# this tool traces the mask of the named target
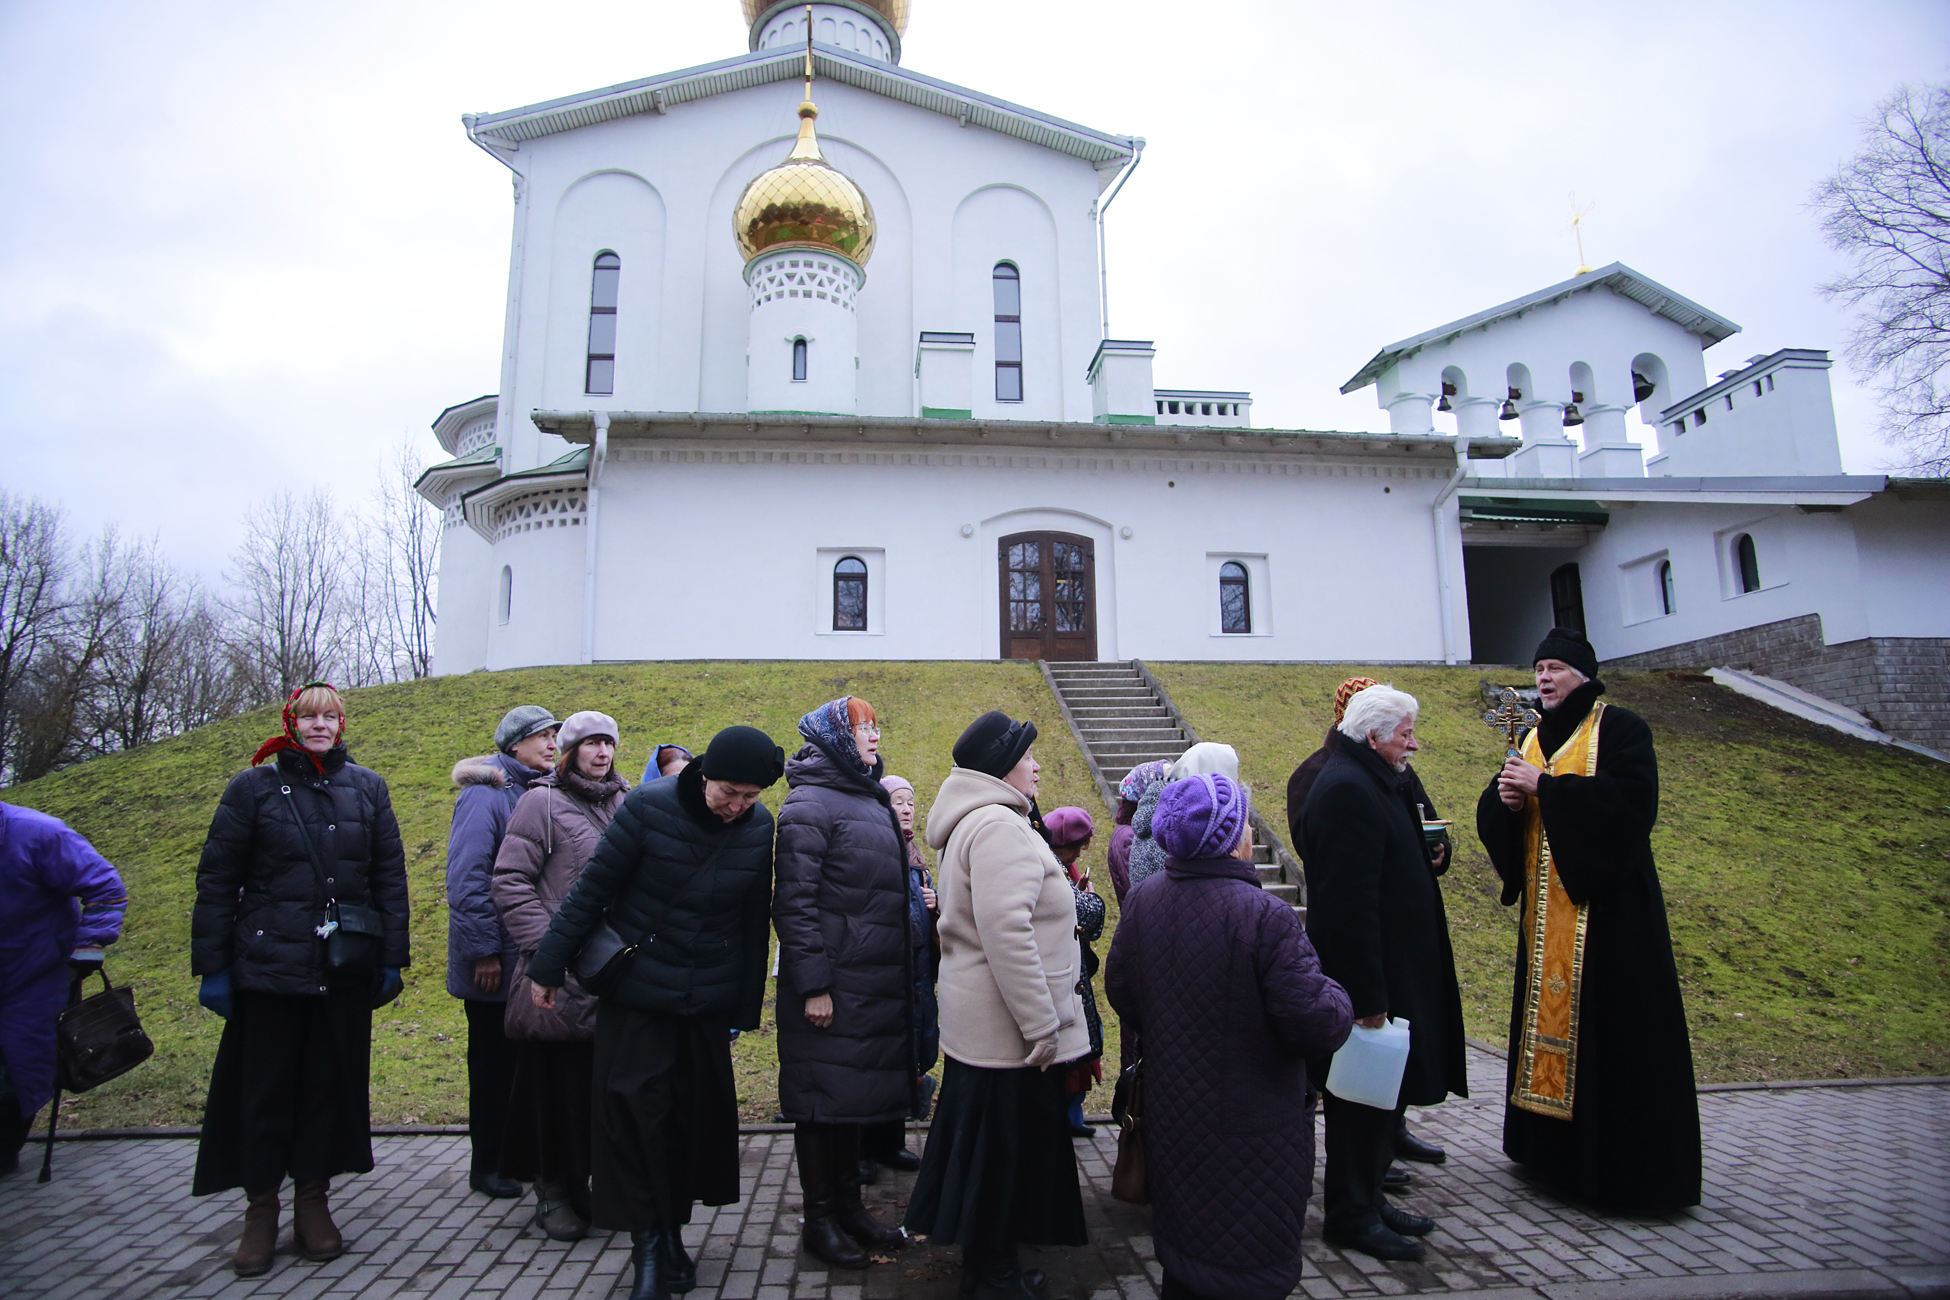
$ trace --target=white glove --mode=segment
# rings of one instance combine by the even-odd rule
[[[1046,1069],[1057,1061],[1057,1036],[1053,1034],[1047,1037],[1034,1041],[1029,1055],[1023,1060],[1023,1066]]]

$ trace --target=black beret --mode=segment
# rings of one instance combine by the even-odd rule
[[[1584,632],[1555,626],[1540,643],[1532,659],[1533,664],[1544,659],[1556,659],[1568,665],[1589,680],[1595,680],[1598,675],[1598,659]]]
[[[1000,711],[989,711],[971,723],[953,747],[952,756],[956,766],[985,773],[1000,779],[1007,776],[1033,744],[1038,732],[1033,722],[1013,720]]]
[[[741,725],[724,728],[712,738],[701,760],[702,774],[707,778],[734,783],[768,787],[777,782],[784,773],[785,759],[783,751],[767,734],[755,728]]]

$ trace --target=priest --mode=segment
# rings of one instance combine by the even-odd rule
[[[1663,898],[1650,846],[1658,799],[1657,763],[1650,729],[1638,715],[1603,702],[1595,652],[1580,631],[1554,627],[1533,657],[1543,718],[1478,799],[1477,831],[1503,883],[1502,903],[1522,905],[1510,1038],[1503,1150],[1511,1159],[1564,1190],[1620,1211],[1658,1212],[1699,1204],[1701,1184],[1700,1129],[1690,1046]]]

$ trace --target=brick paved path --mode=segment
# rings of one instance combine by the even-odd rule
[[[1499,1154],[1501,1060],[1472,1050],[1472,1100],[1415,1113],[1417,1128],[1451,1152],[1445,1167],[1417,1166],[1409,1207],[1439,1217],[1425,1263],[1386,1265],[1318,1242],[1318,1200],[1310,1210],[1309,1268],[1298,1295],[1321,1297],[1473,1292],[1477,1300],[1719,1296],[1950,1295],[1950,1085],[1705,1093],[1707,1204],[1693,1213],[1667,1218],[1612,1219],[1529,1186]],[[179,1296],[445,1300],[465,1295],[515,1300],[603,1300],[624,1280],[628,1240],[600,1235],[573,1245],[550,1243],[527,1225],[533,1202],[489,1201],[466,1190],[467,1145],[462,1137],[379,1138],[375,1174],[341,1181],[333,1201],[351,1253],[319,1266],[290,1255],[288,1219],[274,1271],[250,1282],[235,1279],[226,1264],[241,1229],[241,1196],[188,1197],[194,1143],[180,1139],[60,1143],[55,1182],[37,1187],[31,1167],[0,1181],[0,1295],[12,1300],[176,1300]],[[916,1246],[862,1274],[829,1271],[797,1252],[798,1195],[788,1134],[754,1133],[744,1138],[744,1200],[700,1217],[685,1234],[701,1265],[695,1300],[946,1300],[955,1295],[956,1251]],[[1114,1142],[1109,1132],[1079,1145],[1092,1246],[1030,1253],[1060,1283],[1093,1300],[1150,1300],[1156,1294],[1148,1211],[1115,1203],[1107,1193]],[[894,1219],[912,1180],[887,1178],[867,1195]]]

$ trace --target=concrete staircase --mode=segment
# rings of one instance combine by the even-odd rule
[[[1174,760],[1199,739],[1141,661],[1042,663],[1042,671],[1087,760],[1102,797],[1113,810],[1118,802],[1118,783],[1134,767],[1149,760]],[[1304,878],[1270,823],[1254,808],[1254,862],[1263,888],[1293,905],[1304,915]]]

